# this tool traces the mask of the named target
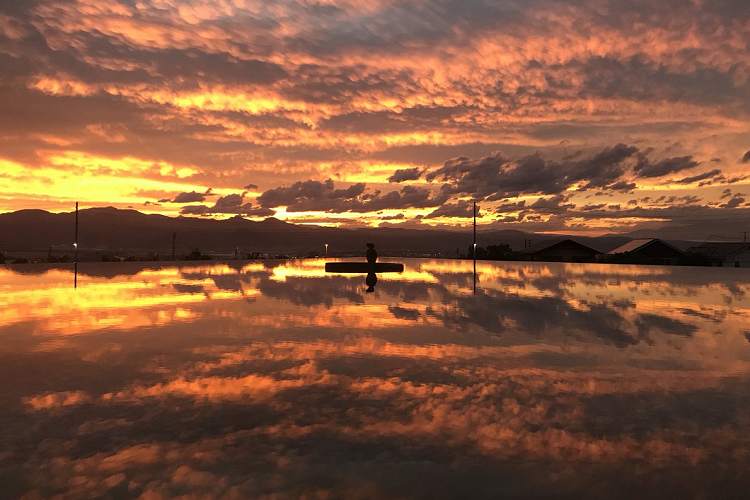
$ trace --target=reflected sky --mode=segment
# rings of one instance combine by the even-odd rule
[[[35,495],[164,497],[192,493],[209,497],[308,496],[360,497],[543,496],[661,496],[667,490],[682,497],[743,496],[750,482],[745,473],[750,460],[750,272],[731,269],[528,263],[477,263],[476,285],[471,261],[405,260],[405,272],[379,274],[375,291],[368,294],[364,275],[325,274],[322,259],[288,262],[206,263],[165,266],[149,264],[80,264],[76,290],[72,269],[26,266],[0,269],[0,361],[2,410],[0,480],[8,496]]]

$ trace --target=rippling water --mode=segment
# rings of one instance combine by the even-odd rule
[[[367,293],[364,275],[326,275],[320,259],[295,262],[179,265],[81,264],[75,290],[73,270],[26,266],[0,269],[0,480],[3,496],[171,496],[183,494],[248,498],[266,495],[350,498],[369,497],[484,497],[515,496],[596,497],[746,498],[750,485],[750,274],[747,270],[531,263],[478,263],[475,283],[471,261],[407,260],[404,274],[379,274],[374,293]]]

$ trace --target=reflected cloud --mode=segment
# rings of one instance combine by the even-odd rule
[[[209,496],[299,496],[312,493],[390,496],[400,493],[442,495],[465,488],[467,477],[475,478],[480,496],[491,496],[504,476],[522,491],[554,496],[565,489],[595,491],[601,482],[624,481],[645,494],[657,495],[664,490],[704,492],[725,471],[743,471],[750,459],[747,388],[750,381],[750,351],[747,340],[749,280],[732,270],[565,264],[477,262],[478,289],[474,295],[472,262],[405,259],[405,273],[378,276],[377,293],[367,294],[360,275],[325,275],[321,259],[269,263],[215,263],[157,266],[81,265],[78,290],[70,287],[70,270],[50,268],[22,274],[0,267],[1,377],[14,381],[1,396],[8,417],[0,436],[11,445],[9,454],[0,455],[0,470],[49,471],[43,476],[25,472],[7,489],[18,494],[89,496],[203,494]],[[424,474],[441,476],[439,487],[424,486]]]

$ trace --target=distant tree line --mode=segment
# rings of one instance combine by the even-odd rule
[[[509,244],[496,244],[485,247],[479,246],[476,247],[476,258],[479,260],[522,260],[525,254],[513,251]],[[474,257],[474,246],[470,245],[466,254],[466,258],[473,259]]]

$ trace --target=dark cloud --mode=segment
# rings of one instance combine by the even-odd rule
[[[424,217],[426,218],[447,217],[470,218],[474,216],[474,210],[473,203],[467,201],[461,200],[457,202],[445,204]]]
[[[745,203],[745,199],[744,195],[740,194],[734,194],[727,202],[722,205],[722,208],[730,208],[730,209],[739,207]]]
[[[458,158],[447,162],[439,169],[426,174],[427,181],[441,180],[448,183],[449,189],[452,193],[470,194],[490,200],[504,199],[524,194],[558,194],[575,185],[579,185],[582,190],[597,188],[620,187],[621,178],[626,172],[625,161],[634,157],[639,152],[636,147],[620,144],[605,149],[588,159],[558,162],[545,160],[541,155],[536,154],[514,161],[499,153],[477,160]]]
[[[212,207],[201,205],[189,205],[182,208],[181,213],[187,215],[202,215],[225,214],[232,214],[259,217],[268,217],[274,215],[274,211],[268,208],[255,206],[251,203],[244,203],[244,193],[240,194],[232,194],[218,198]]]
[[[130,125],[142,121],[144,116],[157,110],[157,106],[135,104],[123,98],[106,94],[100,94],[82,97],[78,96],[55,96],[24,88],[4,86],[0,85],[0,93],[3,97],[0,101],[0,130],[6,135],[36,133],[58,133],[63,135],[80,132],[87,125],[102,123],[113,124],[122,123]]]
[[[495,208],[496,213],[502,214],[509,212],[515,212],[524,209],[526,206],[526,200],[521,200],[517,202],[506,202],[502,203]]]
[[[652,163],[645,159],[636,166],[635,170],[640,177],[648,178],[653,177],[660,177],[697,167],[700,164],[694,160],[692,156],[685,156],[681,157],[676,157],[662,160],[655,163]]]
[[[193,49],[189,50],[168,49],[162,50],[138,51],[127,56],[128,60],[136,62],[141,61],[144,66],[151,65],[155,66],[155,78],[180,78],[192,80],[199,82],[212,81],[218,81],[229,84],[271,84],[287,77],[288,73],[284,68],[277,64],[259,60],[234,58],[226,54],[205,52]]]
[[[351,200],[362,194],[366,187],[364,183],[354,184],[345,189],[335,189],[333,180],[329,179],[323,182],[311,180],[294,182],[291,186],[274,188],[266,191],[258,197],[258,202],[265,207],[290,206],[294,211],[315,210],[330,210],[333,206],[338,206],[341,201]],[[327,208],[311,208],[313,207],[329,207]]]
[[[710,171],[700,174],[693,176],[680,179],[675,181],[677,183],[686,184],[690,184],[696,182],[701,181],[715,177],[721,175],[721,170],[715,169]]]
[[[46,74],[65,74],[83,82],[101,84],[159,84],[168,79],[176,89],[198,88],[200,84],[207,82],[220,82],[226,84],[269,85],[289,76],[287,70],[278,64],[250,57],[246,54],[242,57],[237,57],[226,52],[206,50],[194,47],[148,47],[135,45],[117,37],[109,36],[98,30],[79,30],[74,35],[60,32],[56,27],[49,24],[31,23],[21,20],[22,25],[30,35],[15,42],[16,51],[21,52],[29,65]],[[69,37],[73,43],[64,48],[52,48],[48,40],[58,37]],[[25,12],[26,16],[33,17],[35,13]]]
[[[413,168],[403,169],[395,171],[388,179],[388,182],[397,183],[413,180],[416,180],[420,178],[422,174],[422,170],[417,167]]]
[[[286,81],[280,90],[284,97],[312,102],[337,104],[346,103],[358,96],[366,96],[374,92],[379,93],[394,94],[412,82],[414,78],[409,71],[374,69],[358,65],[327,66],[314,64],[302,64],[295,71],[294,78]],[[363,131],[377,128],[377,119],[367,118],[367,113],[362,113],[364,124],[359,128],[354,121],[358,113],[354,112],[349,118],[335,119],[328,123],[328,128],[334,130],[356,130]]]
[[[354,184],[344,189],[336,189],[332,180],[322,182],[311,180],[297,182],[289,186],[270,189],[257,198],[262,207],[286,206],[289,212],[314,211],[339,212],[373,212],[389,209],[418,208],[434,207],[444,204],[450,197],[446,190],[441,190],[435,195],[431,189],[412,186],[405,186],[399,191],[392,191],[384,193],[379,191],[365,192],[366,186],[362,183]]]
[[[740,161],[743,163],[750,163],[750,150],[743,155],[743,156]]]
[[[505,143],[485,143],[474,142],[462,144],[426,144],[394,146],[372,153],[369,157],[378,160],[403,163],[422,164],[427,164],[435,166],[444,164],[447,158],[470,157],[482,157],[491,155],[497,151],[503,151],[509,154],[521,156],[531,154],[536,149],[528,146]]]
[[[467,194],[488,200],[499,200],[526,194],[559,194],[575,186],[579,191],[596,190],[604,192],[611,191],[632,191],[637,185],[628,179],[629,174],[641,177],[660,177],[700,165],[690,156],[670,158],[652,162],[647,155],[636,147],[619,143],[587,158],[579,159],[581,155],[575,155],[573,159],[558,161],[544,159],[540,154],[534,154],[514,161],[499,153],[477,160],[462,157],[450,160],[441,167],[426,174],[427,181],[445,181],[451,194]]]
[[[548,198],[540,198],[527,207],[538,213],[545,213],[556,214],[563,213],[570,209],[575,207],[574,203],[569,203],[570,195],[558,195]]]
[[[407,217],[402,213],[400,213],[392,216],[381,216],[380,215],[379,220],[385,221],[392,220],[403,220]]]
[[[633,190],[637,187],[637,184],[633,182],[621,181],[616,182],[607,187],[611,191],[629,192]]]
[[[407,132],[408,131],[427,130],[431,131],[458,125],[454,119],[472,111],[470,108],[462,106],[452,107],[432,107],[418,106],[411,108],[407,108],[400,112],[385,111],[369,112],[354,112],[335,116],[324,121],[320,126],[328,130],[342,131],[371,134]]]
[[[213,208],[217,213],[235,213],[242,205],[244,196],[241,194],[231,194],[218,198]]]
[[[425,208],[438,206],[443,204],[449,199],[449,195],[446,190],[441,190],[435,195],[431,189],[412,186],[405,186],[399,191],[393,191],[383,194],[378,192],[373,196],[369,198],[359,207],[358,211],[374,211],[388,209],[417,208]]]
[[[671,335],[690,336],[694,334],[698,329],[697,325],[690,323],[686,323],[682,321],[667,317],[649,313],[641,313],[636,320],[635,324],[642,336],[652,335],[654,331]]]
[[[597,204],[588,204],[578,208],[582,211],[587,211],[602,210],[607,207],[605,203],[599,203]]]
[[[706,105],[726,105],[735,104],[747,108],[747,103],[743,102],[750,94],[750,87],[746,84],[738,84],[732,73],[723,70],[702,65],[692,71],[685,71],[660,64],[644,54],[625,59],[617,59],[613,57],[593,57],[583,60],[576,60],[562,67],[552,66],[549,70],[554,75],[556,70],[562,70],[561,75],[571,70],[583,77],[582,85],[578,90],[578,96],[585,97],[621,98],[639,101],[655,101],[688,102]]]
[[[189,203],[202,202],[206,200],[206,194],[193,191],[187,192],[180,193],[170,202],[177,203]]]
[[[191,205],[183,207],[179,212],[184,215],[206,215],[210,214],[211,208],[203,205]]]

